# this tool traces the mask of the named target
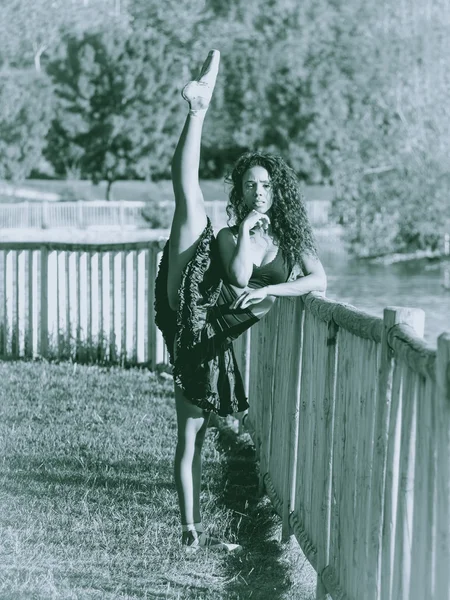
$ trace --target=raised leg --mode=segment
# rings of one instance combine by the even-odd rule
[[[172,160],[172,180],[175,197],[175,208],[170,235],[169,244],[168,296],[170,308],[175,311],[178,305],[178,291],[180,286],[182,273],[186,265],[195,253],[199,238],[206,225],[207,221],[203,197],[199,183],[199,170],[201,137],[204,119],[211,99],[219,67],[220,53],[216,50],[212,50],[209,54],[202,68],[199,78],[186,86],[183,91],[183,96],[189,103],[189,112]]]

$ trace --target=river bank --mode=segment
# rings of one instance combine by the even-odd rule
[[[424,261],[433,261],[433,263],[437,263],[445,261],[450,261],[450,254],[440,250],[416,250],[418,251],[407,253],[395,253],[374,257],[362,257],[360,260],[378,264],[389,265],[403,262]]]
[[[435,347],[437,343],[437,337],[444,331],[450,331],[450,261],[426,258],[386,263],[357,259],[337,250],[335,245],[327,247],[322,243],[321,258],[326,270],[328,280],[327,297],[337,301],[350,304],[372,315],[382,318],[385,306],[397,306],[419,308],[425,310],[425,340]]]

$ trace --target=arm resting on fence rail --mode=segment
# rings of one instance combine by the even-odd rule
[[[274,285],[270,285],[265,288],[268,295],[277,296],[301,296],[313,291],[322,292],[326,292],[327,282],[325,271],[321,262],[318,258],[310,255],[303,255],[303,266],[304,276],[288,282]]]
[[[268,296],[301,296],[309,293],[313,291],[318,292],[325,292],[327,281],[325,272],[321,262],[317,257],[307,256],[303,256],[303,270],[306,274],[296,279],[290,280],[285,283],[270,285],[245,292],[246,294],[239,296],[231,306],[232,309],[240,308],[243,309],[262,301]]]

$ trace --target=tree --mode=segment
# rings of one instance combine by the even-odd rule
[[[281,153],[305,182],[333,184],[337,192],[334,213],[346,227],[348,241],[358,255],[435,245],[440,224],[446,217],[446,189],[449,169],[450,109],[446,100],[450,86],[446,41],[445,6],[438,0],[429,0],[425,5],[387,0],[379,3],[351,0],[343,4],[332,0],[235,0],[225,3],[214,0],[125,0],[106,27],[75,26],[73,20],[58,56],[48,66],[57,90],[57,109],[46,152],[59,174],[75,173],[95,180],[134,177],[168,177],[171,158],[186,111],[179,90],[195,74],[210,47],[219,47],[222,53],[221,72],[203,134],[201,176],[221,177],[242,150],[256,148]],[[421,208],[426,197],[427,210]]]
[[[180,101],[177,77],[179,66],[174,62],[167,46],[150,30],[138,30],[129,35],[121,29],[67,38],[64,55],[49,65],[48,72],[53,80],[58,101],[57,116],[53,123],[46,155],[61,176],[69,169],[78,169],[81,175],[97,182],[105,179],[108,183],[108,197],[112,183],[119,178],[150,178],[168,174],[169,154],[173,151],[172,140],[179,125],[173,111]]]
[[[346,126],[347,146],[341,148],[335,161],[334,174],[338,193],[334,208],[336,216],[346,227],[346,236],[352,250],[359,255],[381,254],[396,251],[405,252],[438,247],[446,223],[450,223],[450,209],[448,201],[448,175],[450,166],[448,156],[449,110],[443,85],[442,58],[447,56],[443,43],[442,26],[435,11],[422,15],[416,8],[387,1],[376,10],[364,12],[361,6],[350,20],[357,24],[356,35],[346,40],[346,53],[355,90],[352,97],[351,110]]]
[[[16,68],[27,68],[33,65],[37,73],[41,71],[41,60],[44,55],[51,56],[66,33],[73,33],[91,30],[101,24],[105,26],[108,22],[117,22],[118,18],[126,22],[125,16],[117,13],[113,0],[73,0],[69,2],[62,0],[34,0],[30,3],[26,0],[2,0],[2,18],[0,22],[0,33],[2,41],[2,47],[0,51],[0,62]]]
[[[17,73],[0,76],[0,104],[2,108],[0,115],[0,179],[21,180],[28,176],[33,168],[38,166],[46,136],[51,121],[52,107],[51,85],[46,77],[18,71]]]
[[[165,173],[170,174],[170,160],[186,114],[186,105],[180,94],[183,85],[196,76],[210,48],[219,48],[222,54],[221,73],[216,86],[213,103],[209,110],[209,116],[206,121],[202,140],[201,175],[205,177],[217,177],[223,174],[223,155],[230,145],[234,145],[230,135],[237,125],[231,126],[229,115],[231,105],[227,105],[224,97],[227,79],[225,72],[227,59],[232,61],[235,55],[232,50],[236,40],[236,32],[241,30],[241,26],[216,9],[209,0],[168,0],[163,3],[150,0],[129,0],[128,5],[133,32],[143,31],[152,33],[155,45],[160,44],[173,67],[171,73],[173,84],[170,92],[173,103],[173,115],[174,125],[170,137],[166,138],[164,145],[170,150],[162,159],[166,161],[164,165]]]

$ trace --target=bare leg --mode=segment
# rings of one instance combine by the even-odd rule
[[[201,523],[200,504],[201,458],[201,451],[207,429],[209,414],[185,399],[180,389],[175,385],[175,393],[177,414],[178,440],[175,457],[175,481],[178,495],[182,525]]]
[[[172,179],[175,198],[175,210],[170,234],[169,245],[168,295],[170,307],[174,310],[178,307],[178,291],[180,286],[182,273],[186,265],[195,253],[199,238],[206,225],[207,221],[203,197],[200,187],[198,174],[200,158],[201,135],[205,116],[213,91],[218,71],[220,56],[219,51],[211,51],[203,66],[199,79],[188,84],[183,91],[183,97],[189,102],[190,110],[174,154],[172,162]]]
[[[174,471],[182,524],[188,531],[183,532],[183,542],[186,546],[186,551],[196,551],[202,548],[206,548],[229,552],[239,552],[242,547],[238,544],[226,542],[205,534],[201,525],[200,499],[202,462],[201,453],[210,415],[187,400],[179,387],[175,386],[175,392],[178,432],[178,439],[175,457]]]

